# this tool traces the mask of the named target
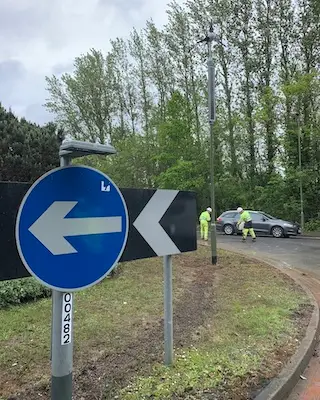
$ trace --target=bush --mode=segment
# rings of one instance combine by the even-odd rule
[[[42,298],[49,297],[51,296],[51,289],[47,288],[40,283],[34,278],[30,277],[31,278],[26,278],[0,282],[0,308],[4,308],[11,305],[15,305]]]
[[[320,220],[318,219],[312,219],[305,223],[305,231],[310,232],[316,231],[320,231]]]

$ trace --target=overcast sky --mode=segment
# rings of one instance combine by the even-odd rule
[[[71,71],[74,57],[86,52],[92,47],[106,51],[109,49],[109,40],[118,37],[127,37],[133,27],[140,28],[144,27],[147,19],[152,18],[158,27],[166,23],[167,19],[165,11],[168,0],[19,0],[0,0],[0,102],[7,108],[11,107],[17,116],[23,116],[30,120],[41,124],[53,119],[52,115],[47,112],[43,106],[47,95],[45,88],[45,76]]]

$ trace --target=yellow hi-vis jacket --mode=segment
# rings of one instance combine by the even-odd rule
[[[201,221],[204,221],[209,222],[211,220],[210,213],[207,211],[203,211],[200,215],[199,220],[201,224]]]

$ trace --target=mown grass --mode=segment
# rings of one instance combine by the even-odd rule
[[[236,256],[226,255],[223,261],[226,266],[219,272],[219,283],[216,289],[216,302],[214,306],[215,311],[213,315],[208,316],[208,323],[202,327],[201,332],[193,346],[183,350],[176,350],[176,358],[173,367],[169,368],[157,363],[153,366],[152,373],[147,376],[136,376],[129,385],[121,390],[120,398],[124,400],[195,398],[206,398],[204,394],[217,390],[230,390],[249,376],[260,374],[263,368],[266,375],[274,373],[273,352],[282,348],[284,352],[292,353],[297,345],[297,339],[301,331],[301,327],[294,317],[294,313],[310,302],[307,296],[289,280],[267,266],[248,263]]]
[[[151,321],[161,313],[162,305],[162,267],[160,259],[150,259],[121,265],[121,273],[117,278],[103,280],[100,284],[86,290],[74,294],[74,349],[75,365],[80,364],[82,360],[87,360],[103,349],[111,349],[115,351],[135,334],[134,326],[145,319]],[[19,389],[25,384],[43,379],[47,380],[50,376],[50,367],[51,299],[43,299],[35,302],[0,310],[0,395]]]

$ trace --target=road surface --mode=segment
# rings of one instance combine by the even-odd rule
[[[248,237],[246,242],[241,242],[241,236],[229,236],[218,233],[217,236],[217,243],[223,248],[224,245],[228,246],[232,246],[234,250],[239,250],[246,251],[247,255],[257,256],[265,256],[266,258],[274,260],[284,267],[288,267],[300,269],[310,273],[320,279],[320,238],[300,237],[302,236],[276,239],[272,237],[264,236],[257,237],[257,241],[253,244],[250,237]]]

